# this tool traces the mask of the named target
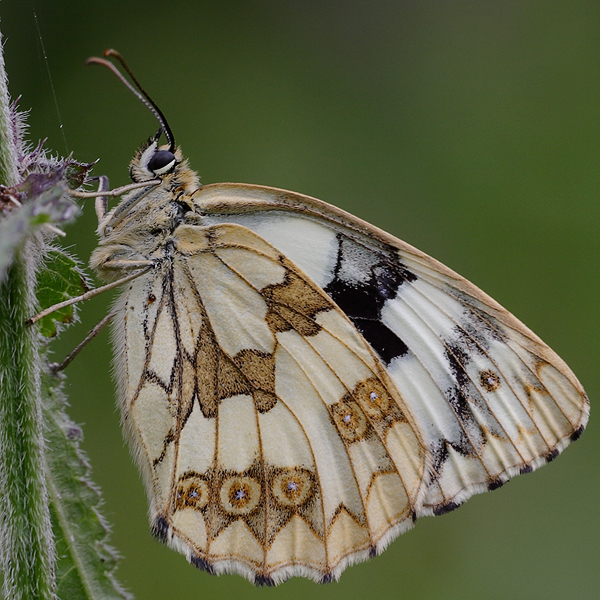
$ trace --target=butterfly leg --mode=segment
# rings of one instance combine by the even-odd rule
[[[103,220],[106,215],[107,211],[108,203],[108,195],[103,195],[101,196],[97,196],[95,202],[95,210],[99,223]],[[102,175],[97,177],[92,178],[92,180],[98,180],[98,193],[106,192],[110,189],[109,180],[107,176]]]
[[[100,321],[76,347],[61,363],[50,363],[49,366],[51,373],[55,374],[65,369],[87,344],[95,337],[99,334],[113,317],[115,313],[111,312]]]
[[[62,302],[49,307],[27,320],[26,325],[32,325],[44,317],[58,310],[75,303],[87,300],[100,294],[130,281],[138,277],[149,270],[155,264],[151,261],[111,261],[110,266],[116,268],[135,268],[144,267],[132,274],[103,286],[89,291],[81,295]]]
[[[69,195],[80,198],[96,198],[104,196],[114,197],[123,195],[127,192],[144,187],[152,187],[160,184],[161,180],[156,179],[154,180],[150,180],[129,184],[112,190],[104,189],[99,189],[99,191],[93,192],[82,192],[74,190],[69,190]],[[108,184],[107,176],[101,176],[100,179],[105,179]]]

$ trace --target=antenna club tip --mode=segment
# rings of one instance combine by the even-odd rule
[[[168,125],[164,116],[160,110],[144,90],[139,83],[125,62],[122,56],[115,49],[108,49],[104,51],[104,57],[112,57],[117,59],[117,60],[125,70],[135,85],[135,87],[124,77],[114,64],[105,58],[91,57],[87,59],[86,64],[99,64],[104,66],[111,70],[128,89],[152,112],[159,122],[162,130],[169,141],[170,147],[170,151],[174,153],[175,144],[173,135]]]

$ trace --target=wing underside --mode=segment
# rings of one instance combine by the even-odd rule
[[[196,202],[208,213],[206,223],[234,222],[254,230],[302,268],[338,304],[379,357],[417,423],[431,458],[425,493],[416,515],[438,514],[451,510],[475,493],[497,488],[515,474],[531,471],[557,456],[586,426],[590,405],[581,385],[566,364],[556,354],[516,318],[472,284],[427,255],[347,213],[315,199],[275,189],[239,184],[218,184],[199,191]]]
[[[121,301],[125,329],[117,336],[125,350],[120,370],[128,375],[122,384],[123,412],[147,482],[154,532],[188,556],[191,562],[213,572],[237,571],[257,583],[275,583],[296,574],[322,581],[337,578],[345,566],[380,552],[394,536],[412,525],[423,487],[427,454],[411,416],[377,356],[331,299],[280,253],[243,227],[222,225],[210,228],[182,227],[178,230],[176,257],[161,270],[133,281]]]
[[[578,381],[561,359],[519,321],[473,285],[424,254],[349,215],[313,199],[259,186],[223,184],[204,188],[194,195],[201,214],[175,230],[174,253],[159,269],[130,283],[119,304],[123,323],[115,333],[123,415],[147,483],[154,532],[187,556],[193,564],[213,572],[238,572],[256,583],[277,583],[297,574],[325,582],[338,577],[346,566],[378,553],[419,516],[448,512],[474,494],[499,487],[512,476],[535,469],[559,454],[586,426],[590,406]]]

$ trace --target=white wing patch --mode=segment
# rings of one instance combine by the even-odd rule
[[[199,404],[195,403],[185,425],[180,432],[177,471],[182,473],[193,472],[205,474],[213,467],[215,460],[217,423],[216,419],[204,417]]]
[[[258,415],[262,441],[263,455],[265,461],[277,468],[292,468],[299,467],[303,469],[314,470],[314,457],[309,440],[296,417],[284,403],[278,401],[270,411]]]
[[[252,289],[250,285],[238,276],[212,253],[199,253],[195,261],[189,261],[188,266],[192,279],[202,287],[202,300],[210,322],[213,323],[218,342],[228,356],[234,356],[243,349],[252,349],[272,354],[274,347],[274,338],[265,320],[267,309],[265,301]],[[211,285],[210,281],[218,281],[220,285]]]
[[[206,219],[207,224],[235,223],[248,228],[266,240],[276,248],[285,248],[284,255],[300,269],[308,274],[318,287],[325,288],[333,277],[338,253],[338,244],[335,230],[325,228],[320,224],[299,216],[291,214],[283,214],[279,211],[272,213],[268,216],[264,214],[228,214],[224,217],[213,215]],[[290,236],[290,230],[295,233]]]
[[[252,397],[248,395],[239,395],[222,399],[218,411],[218,445],[217,460],[220,468],[227,470],[241,473],[249,470],[256,461],[260,460],[260,441],[255,407]]]

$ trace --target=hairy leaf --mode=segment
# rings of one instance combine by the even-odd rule
[[[61,379],[45,374],[42,378],[43,407],[47,445],[50,450],[47,454],[47,484],[57,559],[55,568],[57,597],[67,600],[106,600],[132,598],[118,583],[114,577],[118,556],[115,550],[107,543],[109,532],[107,523],[99,511],[102,503],[100,491],[90,478],[90,464],[79,444],[83,436],[82,430],[65,413],[66,401],[61,389]]]
[[[47,253],[44,268],[39,272],[36,290],[36,294],[41,310],[84,293],[89,289],[85,277],[76,260],[60,249],[54,248]],[[39,321],[40,332],[46,337],[54,337],[57,333],[57,324],[67,324],[73,322],[75,317],[76,305],[70,305],[46,316]]]

